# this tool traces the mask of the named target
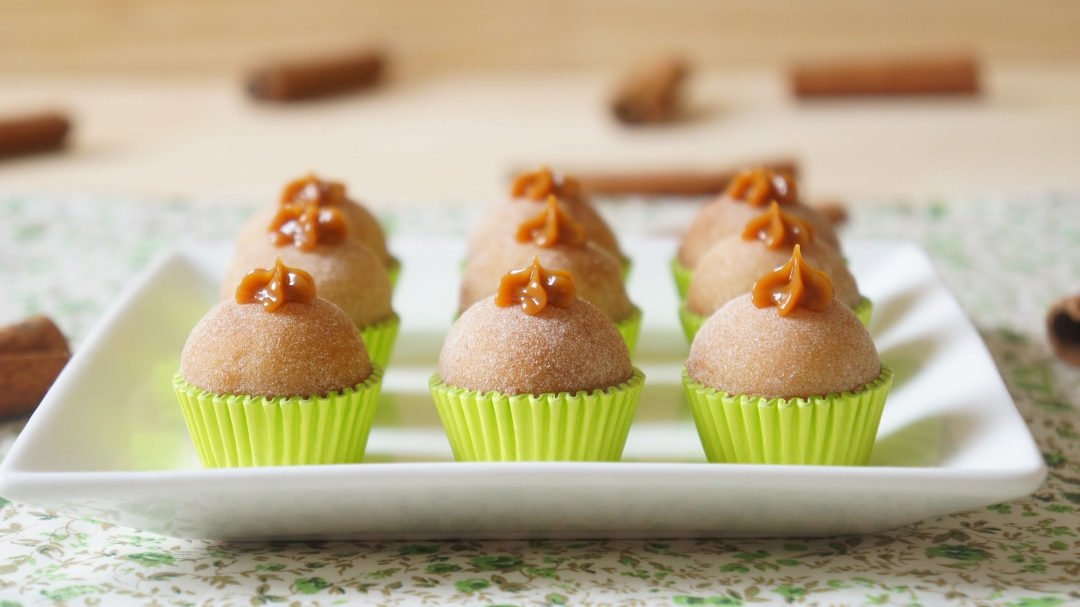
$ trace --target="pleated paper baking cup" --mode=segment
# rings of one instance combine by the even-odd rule
[[[400,319],[396,313],[389,319],[377,324],[359,328],[363,340],[371,361],[385,368],[390,358],[400,325]]]
[[[683,330],[689,344],[692,344],[696,334],[709,317],[696,314],[689,310],[684,300],[679,307],[679,315]]]
[[[869,327],[873,309],[873,304],[868,298],[863,297],[857,306],[852,310],[856,315],[865,327]]]
[[[859,392],[787,400],[741,395],[730,395],[694,382],[684,368],[682,378],[686,394],[706,456],[710,462],[825,465],[865,465],[869,460],[893,375],[889,367],[883,364],[880,376]]]
[[[370,377],[364,382],[339,393],[333,391],[324,397],[304,398],[298,397],[269,399],[244,395],[216,395],[188,384],[178,372],[174,377],[173,385],[201,463],[208,468],[349,463],[360,462],[363,458],[380,391],[383,374],[382,368],[374,364]]]
[[[392,287],[396,287],[401,271],[401,262],[395,257],[391,256],[389,265],[386,268],[389,279],[391,283]]]
[[[640,331],[642,319],[642,312],[637,306],[633,306],[633,311],[631,315],[622,321],[615,323],[616,327],[626,343],[632,357],[633,356]]]
[[[694,270],[683,265],[679,259],[676,257],[671,260],[671,268],[678,292],[680,301],[685,301],[690,285]]]
[[[619,461],[622,453],[644,381],[643,373],[635,368],[632,378],[620,385],[592,392],[507,396],[497,392],[483,393],[445,385],[436,374],[430,381],[430,389],[456,460],[461,461]]]
[[[621,271],[622,277],[624,281],[628,280],[629,275],[632,268],[632,259],[624,255],[623,255],[620,261]]]

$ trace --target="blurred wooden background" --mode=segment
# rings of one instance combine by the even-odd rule
[[[917,197],[1080,190],[1080,4],[1075,0],[808,0],[424,0],[0,0],[0,116],[54,107],[69,111],[77,124],[67,152],[0,162],[0,192],[65,193],[167,199],[174,196],[215,197],[228,201],[272,199],[287,180],[312,169],[343,180],[375,206],[398,204],[455,204],[502,195],[510,171],[544,161],[564,168],[703,169],[775,156],[796,156],[802,161],[805,191],[820,197]],[[794,60],[902,55],[968,51],[983,59],[984,95],[977,99],[844,100],[800,104],[791,97],[785,68]],[[251,65],[277,57],[292,59],[373,44],[386,48],[391,62],[389,85],[373,91],[319,102],[284,106],[253,103],[244,94],[240,74]],[[641,58],[668,51],[682,52],[697,65],[688,87],[691,119],[662,128],[628,129],[612,120],[605,104],[620,73]]]
[[[682,50],[707,67],[777,66],[797,58],[906,53],[939,50],[970,50],[993,62],[1074,63],[1080,56],[1080,3],[1073,0],[817,0],[799,3],[785,0],[460,0],[449,2],[421,0],[0,0],[0,71],[75,71],[230,74],[254,61],[280,55],[290,56],[376,42],[394,53],[396,75],[405,78],[465,70],[612,68],[658,51]]]

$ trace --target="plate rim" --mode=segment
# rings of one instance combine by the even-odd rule
[[[913,240],[859,240],[858,242],[900,248],[910,248],[928,263],[936,283],[950,298],[971,330],[978,336],[979,345],[992,364],[1002,391],[1010,401],[1012,422],[1022,424],[1026,444],[1013,446],[1031,457],[1017,458],[1018,466],[1007,468],[945,468],[938,466],[810,466],[735,464],[713,465],[706,462],[384,462],[308,466],[222,469],[132,470],[90,470],[86,471],[30,470],[18,467],[39,431],[64,410],[64,403],[59,397],[103,345],[117,319],[122,317],[152,281],[171,263],[196,263],[198,249],[221,247],[223,243],[184,243],[162,252],[130,281],[92,328],[24,428],[0,465],[0,494],[18,497],[24,487],[91,484],[110,486],[135,482],[153,484],[179,482],[227,483],[238,478],[258,479],[299,475],[326,478],[347,477],[357,479],[407,472],[411,475],[438,475],[452,469],[456,475],[481,476],[500,475],[509,470],[522,474],[556,473],[564,479],[568,476],[676,474],[703,478],[774,477],[790,478],[795,471],[829,484],[867,478],[944,483],[996,481],[1019,498],[1021,487],[1029,494],[1042,484],[1048,472],[1037,444],[1019,411],[985,342],[923,247]],[[674,239],[642,236],[640,240],[669,241]]]

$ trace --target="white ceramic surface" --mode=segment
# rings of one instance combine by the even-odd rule
[[[461,241],[401,240],[391,244],[405,266],[394,304],[403,321],[364,464],[283,468],[205,470],[200,467],[169,382],[190,328],[214,302],[229,247],[187,247],[156,261],[115,305],[80,348],[0,466],[0,495],[76,516],[86,516],[182,538],[424,538],[797,536],[874,532],[937,515],[1028,495],[1045,476],[1044,462],[978,334],[939,279],[928,256],[914,244],[898,242],[845,242],[861,290],[876,303],[871,329],[882,357],[897,372],[870,467],[707,465],[679,384],[679,370],[687,351],[677,319],[675,291],[667,267],[675,241],[637,239],[624,243],[634,262],[630,296],[645,312],[636,363],[648,377],[622,463],[454,463],[426,387],[456,306]]]

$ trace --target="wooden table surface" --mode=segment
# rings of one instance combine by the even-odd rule
[[[672,126],[631,129],[615,123],[606,112],[606,99],[617,74],[608,72],[490,72],[394,82],[374,92],[301,105],[258,105],[244,97],[238,80],[219,77],[157,79],[142,77],[6,77],[0,84],[0,115],[49,106],[68,109],[77,121],[71,147],[61,154],[0,161],[0,192],[80,194],[166,200],[181,197],[246,202],[272,199],[287,180],[310,170],[347,181],[352,191],[374,206],[463,203],[501,194],[511,170],[544,162],[563,169],[708,168],[790,154],[802,160],[804,189],[812,196],[867,200],[890,197],[922,197],[1080,190],[1080,66],[990,65],[985,72],[986,94],[977,99],[855,100],[803,103],[792,100],[784,72],[767,68],[702,72],[692,80],[689,118]]]

